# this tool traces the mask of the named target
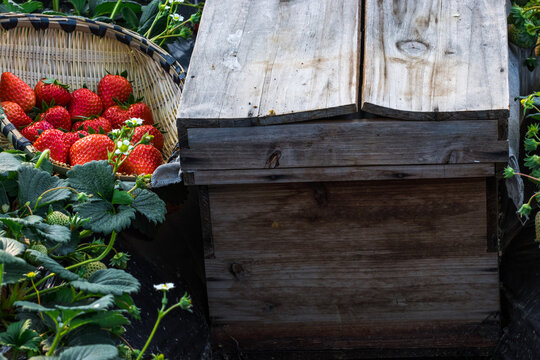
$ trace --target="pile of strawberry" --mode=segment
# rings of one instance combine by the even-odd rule
[[[51,158],[60,163],[74,165],[83,164],[93,160],[109,160],[112,164],[116,164],[120,172],[128,174],[151,174],[162,162],[163,134],[155,127],[151,109],[140,99],[134,100],[132,86],[125,76],[108,74],[100,80],[96,93],[86,88],[77,89],[70,93],[69,87],[53,79],[43,79],[38,82],[34,89],[10,72],[3,72],[0,81],[0,104],[8,120],[30,141],[39,152],[49,149]]]

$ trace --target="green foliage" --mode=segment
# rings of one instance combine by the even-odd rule
[[[85,17],[100,21],[116,24],[137,32],[164,47],[176,39],[190,39],[195,28],[200,21],[202,9],[205,3],[194,4],[188,1],[172,0],[154,0],[143,6],[138,2],[130,0],[69,0],[70,7],[61,9],[58,0],[52,0],[52,9],[46,9],[41,1],[28,1],[19,3],[12,0],[4,0],[0,7],[0,12],[36,13],[40,12],[51,15],[72,15]],[[193,8],[194,13],[186,20],[178,14],[179,6],[189,7]]]
[[[125,270],[130,255],[113,250],[117,232],[131,225],[137,212],[143,213],[155,222],[163,221],[165,209],[160,199],[148,190],[138,188],[145,184],[127,184],[115,179],[111,165],[104,161],[73,167],[65,181],[40,168],[48,166],[42,157],[34,158],[15,152],[0,152],[0,202],[8,207],[0,208],[0,333],[0,342],[33,359],[116,359],[118,355],[117,345],[124,330],[123,326],[130,324],[130,318],[140,319],[139,312],[130,295],[139,290],[140,282]],[[87,280],[81,277],[85,269],[108,259],[113,268],[95,271]],[[110,235],[104,242],[102,235]]]
[[[41,339],[38,334],[38,333],[31,329],[31,320],[27,319],[28,320],[23,320],[10,324],[5,332],[0,333],[0,344],[4,345],[9,346],[18,350],[37,351],[39,350],[38,346],[41,341]]]
[[[533,71],[536,67],[538,63],[535,55],[534,48],[536,46],[538,37],[540,30],[540,0],[531,0],[529,1],[516,1],[511,8],[508,18],[509,30],[509,41],[519,47],[531,49],[531,56],[525,60],[525,64],[530,71]]]

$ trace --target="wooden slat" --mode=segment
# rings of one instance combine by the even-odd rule
[[[435,122],[415,121],[408,122],[385,120],[352,120],[291,125],[239,128],[188,129],[190,149],[183,150],[181,154],[182,169],[188,170],[245,169],[360,166],[375,165],[445,164],[506,162],[508,156],[507,141],[498,141],[497,121],[455,121]]]
[[[362,99],[362,110],[380,115],[405,119],[461,119],[465,118],[494,119],[509,116],[507,24],[506,19],[505,0],[457,0],[453,1],[437,0],[367,0],[365,11],[365,36]]]
[[[376,181],[208,186],[213,230],[215,259],[205,259],[210,315],[215,335],[223,341],[231,336],[238,341],[240,348],[265,349],[328,349],[354,347],[425,347],[492,346],[498,334],[485,335],[484,330],[497,330],[497,325],[490,320],[499,310],[497,253],[487,253],[486,182],[484,178]]]
[[[265,124],[291,122],[356,112],[359,82],[360,35],[359,16],[362,1],[356,0],[325,0],[265,1],[237,0],[231,1],[207,0],[191,61],[178,115],[178,119],[196,119],[200,121],[250,119],[246,124]]]
[[[212,170],[191,172],[187,171],[183,172],[183,180],[186,185],[214,185],[237,184],[268,183],[288,183],[322,181],[388,180],[405,179],[465,178],[494,176],[494,164],[459,164],[457,165],[431,165],[387,166],[345,167],[319,168],[293,168],[284,169],[280,168],[245,170]]]

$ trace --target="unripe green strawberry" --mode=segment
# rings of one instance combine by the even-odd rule
[[[518,47],[527,49],[532,47],[536,44],[537,38],[536,36],[532,36],[523,28],[518,28],[516,25],[512,24],[508,28],[508,33],[509,41]]]
[[[47,215],[45,222],[52,225],[57,225],[68,226],[70,225],[70,221],[69,216],[59,211],[54,211]]]
[[[536,214],[535,218],[535,222],[536,240],[538,242],[540,242],[540,211]]]
[[[82,278],[89,279],[95,272],[99,270],[103,270],[107,269],[107,266],[103,263],[99,261],[97,261],[84,265],[83,266],[84,274],[83,272]]]
[[[48,252],[47,248],[43,245],[40,244],[31,245],[29,249],[34,250],[46,255],[48,254]],[[25,255],[25,258],[30,264],[35,265],[40,265],[36,263],[36,256],[31,254],[27,252]]]

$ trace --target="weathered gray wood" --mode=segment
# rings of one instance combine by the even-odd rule
[[[509,111],[508,80],[508,53],[505,4],[505,0],[457,0],[453,1],[437,0],[367,0],[365,7],[365,35],[362,101],[362,109],[379,115],[407,119],[460,119],[464,118],[495,119],[508,116]]]
[[[276,126],[237,128],[188,129],[189,147],[181,152],[182,170],[250,169],[351,166],[386,165],[481,163],[506,162],[508,154],[507,141],[498,141],[497,121],[456,121],[434,122],[416,121],[407,122],[387,120],[362,120],[336,121]]]
[[[362,2],[357,0],[326,0],[266,1],[236,0],[232,1],[210,0],[206,2],[182,97],[178,118],[203,120],[214,119],[252,119],[248,123],[265,124],[291,122],[355,112],[357,108],[359,81],[360,34],[359,15]],[[230,17],[223,14],[235,14]]]
[[[434,165],[382,166],[311,168],[292,168],[284,169],[280,168],[245,170],[205,170],[191,172],[187,171],[183,173],[185,185],[215,185],[238,184],[267,183],[288,183],[322,181],[388,180],[405,179],[463,178],[478,177],[489,177],[495,174],[493,164],[459,164],[455,165]]]
[[[210,316],[215,335],[221,340],[232,337],[238,341],[240,348],[308,350],[386,347],[421,347],[492,346],[497,335],[493,317],[499,311],[497,253],[487,253],[486,182],[484,178],[466,179],[412,180],[208,186],[214,239],[214,259],[205,260]],[[487,329],[495,330],[495,335],[483,333]]]
[[[208,188],[207,186],[198,186],[197,188],[199,205],[201,222],[201,232],[203,244],[204,258],[206,259],[215,257],[213,251],[214,251],[212,231],[212,224],[211,219],[209,199]]]

